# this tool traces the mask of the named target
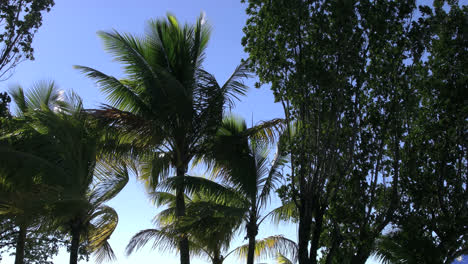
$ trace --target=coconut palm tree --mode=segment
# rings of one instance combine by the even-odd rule
[[[17,107],[15,119],[9,121],[10,126],[2,131],[0,156],[2,156],[0,166],[0,213],[14,220],[19,229],[19,234],[16,245],[15,264],[22,264],[24,260],[24,251],[28,230],[34,226],[38,228],[44,220],[45,208],[57,196],[57,189],[52,185],[61,176],[60,171],[55,168],[54,160],[48,138],[35,131],[28,123],[30,118],[26,116],[36,111],[48,111],[64,109],[66,104],[61,97],[61,93],[54,82],[43,81],[35,84],[26,94],[23,88],[18,86],[11,89],[11,94]]]
[[[176,217],[185,216],[184,183],[183,179],[194,156],[202,152],[215,133],[222,119],[224,109],[232,106],[235,99],[246,92],[247,88],[240,80],[247,76],[246,64],[241,64],[221,87],[212,75],[204,70],[202,65],[211,29],[200,16],[194,25],[181,25],[174,16],[168,14],[167,19],[150,20],[145,36],[141,37],[115,32],[99,32],[99,36],[103,39],[105,47],[124,68],[125,78],[120,80],[92,68],[81,66],[76,67],[99,84],[103,92],[107,94],[111,105],[106,105],[101,109],[94,111],[94,115],[113,127],[120,129],[122,142],[131,143],[134,154],[138,155],[138,162],[141,166],[141,179],[145,180],[152,191],[159,181],[173,175],[181,180],[175,191],[177,200],[176,205]],[[186,236],[181,235],[179,243],[181,264],[190,263],[189,250],[189,242]]]
[[[24,121],[24,126],[11,134],[13,139],[22,134],[29,135],[34,133],[34,140],[25,141],[21,138],[16,141],[30,148],[18,148],[22,151],[14,151],[3,148],[1,153],[10,160],[14,157],[26,156],[29,166],[17,166],[18,168],[29,167],[34,163],[46,168],[42,172],[41,179],[49,180],[56,191],[52,200],[47,201],[48,212],[52,217],[51,226],[59,226],[71,236],[70,257],[70,263],[77,263],[80,244],[86,246],[87,250],[95,253],[98,261],[108,258],[113,259],[114,255],[107,241],[117,224],[118,217],[116,211],[103,204],[112,198],[124,187],[128,180],[128,174],[125,166],[110,160],[102,159],[100,151],[103,145],[108,143],[105,136],[108,132],[83,110],[80,98],[73,94],[68,95],[61,93],[57,97],[52,85],[43,89],[38,89],[27,95],[20,89],[13,93],[13,98],[17,103],[19,114]],[[63,98],[64,102],[56,104],[51,103],[51,98]],[[29,143],[37,147],[38,153],[29,151],[31,147]],[[41,98],[42,102],[38,103],[30,98]],[[34,174],[30,174],[29,178],[38,178]],[[27,171],[16,175],[28,175]]]
[[[248,205],[244,218],[247,234],[248,242],[247,263],[254,264],[255,241],[259,226],[269,214],[262,216],[262,211],[267,204],[270,198],[271,192],[275,190],[277,183],[281,180],[282,176],[281,170],[288,160],[281,143],[277,148],[278,150],[272,161],[269,158],[271,141],[274,137],[274,131],[277,131],[279,125],[282,124],[282,120],[275,120],[269,121],[248,129],[245,120],[233,116],[229,116],[224,119],[211,148],[203,157],[213,169],[214,173],[216,179],[220,179],[224,184],[231,186],[244,197],[245,201]]]
[[[141,248],[151,240],[154,240],[153,246],[163,250],[169,250],[178,249],[178,237],[181,231],[187,235],[189,242],[191,255],[208,258],[214,264],[222,264],[225,259],[235,251],[228,252],[231,241],[241,223],[245,208],[237,206],[242,205],[242,201],[230,199],[229,202],[219,197],[215,197],[211,194],[204,194],[199,190],[190,197],[185,195],[186,205],[186,216],[179,218],[176,222],[176,197],[173,193],[165,192],[156,192],[152,194],[153,201],[159,206],[168,206],[154,219],[159,229],[149,229],[143,230],[134,235],[127,246],[126,252],[129,254]],[[218,186],[218,189],[225,189],[228,187]],[[217,183],[211,183],[213,187]]]
[[[111,248],[107,241],[117,226],[118,218],[116,210],[103,204],[114,197],[128,183],[128,173],[126,167],[112,160],[107,160],[101,155],[100,151],[105,133],[104,128],[99,127],[89,115],[83,111],[80,100],[78,100],[74,110],[70,112],[39,112],[35,115],[34,126],[38,132],[45,133],[53,138],[55,151],[61,159],[59,166],[68,176],[59,184],[62,190],[60,199],[51,206],[55,219],[55,224],[60,226],[71,235],[70,256],[70,264],[77,264],[80,244],[84,244],[87,250],[95,253],[98,263],[106,258],[111,259],[115,258]]]

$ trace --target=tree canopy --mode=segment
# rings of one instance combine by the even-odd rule
[[[27,59],[34,60],[34,49],[32,46],[34,35],[42,24],[42,15],[44,11],[49,12],[54,4],[54,0],[4,0],[0,2],[0,79],[6,79],[10,76],[11,70],[23,60]]]

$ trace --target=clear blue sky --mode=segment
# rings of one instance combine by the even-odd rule
[[[205,12],[208,22],[212,25],[213,29],[205,63],[205,69],[214,74],[221,84],[226,80],[242,58],[247,58],[241,45],[242,29],[246,19],[245,6],[238,0],[133,0],[98,0],[62,1],[56,0],[56,4],[50,13],[45,14],[43,25],[37,34],[34,43],[36,61],[25,61],[17,67],[14,74],[9,80],[0,83],[0,91],[7,90],[9,85],[18,84],[28,87],[37,80],[55,80],[62,89],[74,89],[83,99],[87,108],[97,107],[106,100],[94,83],[72,68],[72,65],[80,65],[89,66],[117,77],[121,77],[120,65],[112,61],[111,57],[103,51],[101,40],[96,35],[97,31],[114,29],[135,34],[142,34],[147,20],[163,16],[168,12],[174,13],[180,21],[193,22],[201,12]],[[151,220],[159,210],[152,206],[146,196],[143,186],[132,178],[127,187],[109,204],[115,208],[119,214],[119,224],[110,241],[118,259],[116,263],[126,264],[145,263],[179,263],[176,252],[159,252],[148,247],[128,257],[124,256],[123,251],[131,236],[140,230],[152,227]],[[281,106],[273,103],[273,97],[267,86],[261,89],[252,88],[247,97],[237,104],[234,112],[255,123],[259,121],[283,116]],[[295,227],[284,225],[276,227],[267,223],[260,227],[259,238],[276,234],[283,234],[293,239],[296,237]],[[64,250],[54,259],[56,264],[68,263],[68,254]],[[228,264],[239,263],[236,258],[230,257],[224,262]],[[243,234],[233,243],[235,247],[243,242]],[[192,264],[207,263],[202,260],[194,259]],[[277,199],[273,199],[272,209],[278,205]],[[5,258],[6,263],[13,263],[13,258]],[[253,80],[248,82],[253,87]],[[92,258],[89,263],[94,263]]]

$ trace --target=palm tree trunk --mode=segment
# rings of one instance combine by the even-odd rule
[[[23,264],[24,262],[24,258],[25,244],[26,240],[27,228],[25,224],[20,224],[19,229],[19,233],[16,247],[15,264]]]
[[[80,229],[77,227],[73,227],[71,231],[72,238],[70,250],[70,264],[77,264],[78,262],[78,256],[80,237]]]
[[[247,260],[247,264],[254,264],[254,260],[255,246],[255,237],[253,236],[249,236],[248,247],[248,253]]]
[[[185,187],[183,182],[183,178],[185,175],[185,167],[183,168],[177,168],[177,174],[176,176],[180,181],[176,188],[176,216],[178,217],[185,216],[185,204],[184,195]],[[181,240],[179,241],[180,257],[180,263],[183,264],[190,264],[189,244],[187,236],[183,236]]]
[[[220,249],[218,249],[214,252],[214,256],[212,258],[212,264],[222,264],[224,259],[223,258],[220,252]]]
[[[258,233],[258,228],[256,218],[254,213],[251,213],[249,221],[247,224],[247,229],[248,243],[247,264],[254,264],[254,258],[256,242],[256,236]]]

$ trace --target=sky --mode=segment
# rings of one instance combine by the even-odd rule
[[[212,27],[212,35],[208,46],[204,68],[215,76],[222,84],[230,75],[242,58],[248,58],[241,45],[242,29],[246,21],[245,4],[241,4],[239,0],[132,0],[98,0],[63,1],[57,0],[50,13],[45,14],[42,26],[34,39],[35,61],[26,61],[17,66],[13,75],[10,79],[0,83],[0,91],[8,90],[8,86],[19,85],[28,88],[35,82],[42,80],[55,80],[61,89],[72,89],[82,97],[86,108],[95,108],[106,102],[105,97],[94,83],[72,67],[74,65],[88,66],[119,78],[123,76],[119,64],[112,61],[111,56],[104,51],[102,43],[96,34],[97,31],[115,30],[134,34],[143,34],[147,20],[165,16],[167,12],[175,15],[181,22],[193,23],[201,13],[206,14],[206,20]],[[154,227],[151,221],[160,209],[153,207],[145,194],[144,186],[133,177],[125,189],[113,200],[108,203],[119,213],[119,224],[110,240],[119,264],[150,263],[180,263],[176,252],[159,252],[148,246],[128,257],[123,254],[126,245],[131,237],[140,230]],[[281,106],[275,103],[271,92],[266,86],[259,89],[253,88],[255,78],[246,82],[251,88],[247,96],[238,102],[233,112],[245,118],[249,124],[284,116]],[[275,226],[266,221],[260,228],[258,239],[271,235],[282,234],[295,240],[297,231],[294,226],[287,225]],[[55,264],[68,263],[68,253],[63,250],[54,259]],[[247,242],[243,240],[245,234],[241,234],[233,243],[233,247]],[[237,258],[230,256],[224,263],[231,264],[240,262]],[[265,212],[279,205],[278,199],[273,198],[272,203]],[[203,260],[193,259],[192,264],[208,263]],[[13,259],[5,256],[4,263],[13,263]],[[88,263],[94,264],[92,257]],[[274,261],[261,261],[266,264]],[[377,263],[372,260],[367,263]]]

